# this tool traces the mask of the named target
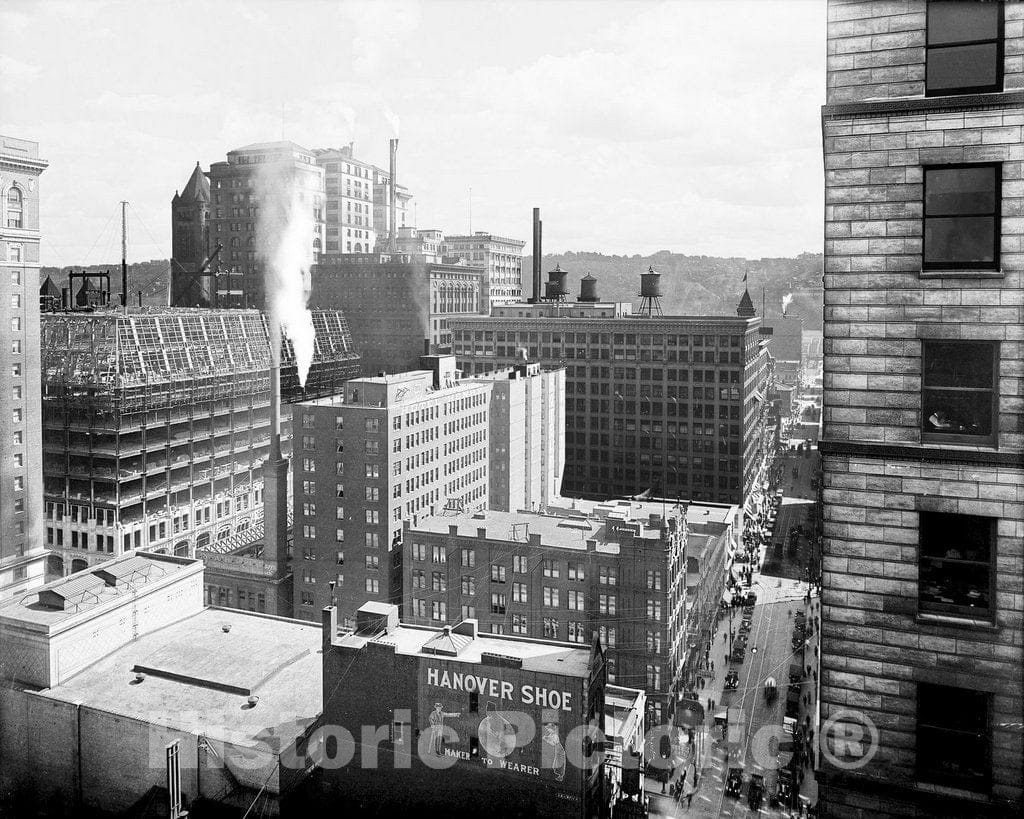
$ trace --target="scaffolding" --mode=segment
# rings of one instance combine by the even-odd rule
[[[42,316],[44,482],[49,515],[68,503],[90,508],[89,516],[109,520],[109,509],[120,530],[157,517],[165,524],[165,535],[186,537],[201,523],[192,512],[194,505],[246,496],[245,509],[256,510],[259,494],[248,496],[262,484],[262,465],[268,456],[270,433],[270,353],[268,320],[260,311],[160,307],[46,314]],[[299,388],[292,345],[283,343],[282,358],[286,401],[341,388],[339,384],[359,371],[343,317],[336,310],[313,313],[318,338],[306,390]],[[189,550],[222,535],[224,521],[213,520],[206,536],[189,541]],[[169,522],[175,514],[187,515],[187,533]]]

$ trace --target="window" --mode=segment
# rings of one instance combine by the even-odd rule
[[[647,689],[656,689],[660,688],[660,666],[652,664],[647,664],[646,669]]]
[[[372,533],[368,532],[364,534],[364,545],[368,548],[379,548],[379,537],[378,533]]]
[[[567,593],[568,597],[568,609],[576,611],[584,611],[584,592],[580,591],[573,591],[571,590]]]
[[[306,480],[302,482],[302,488],[303,494],[310,495],[316,495],[316,486],[315,481]]]
[[[616,595],[601,594],[599,597],[599,612],[602,614],[614,615],[616,612]]]
[[[345,506],[336,506],[336,519],[341,520],[345,519]]]
[[[365,524],[379,524],[379,510],[371,510],[367,509],[369,510],[365,510]]]
[[[379,501],[380,498],[379,487],[371,487],[367,486],[369,487],[365,487],[364,496],[365,500],[370,501]]]
[[[928,2],[926,64],[926,96],[933,96],[963,93],[979,93],[1003,90],[1003,75],[1002,31],[1003,23],[1002,3],[965,3],[954,0],[939,2]]]
[[[559,589],[554,587],[549,587],[545,586],[543,589],[543,604],[547,607],[559,607]]]
[[[343,565],[345,560],[344,555],[344,551],[336,551],[336,561],[338,565]]]
[[[558,564],[554,560],[543,559],[542,564],[543,576],[546,578],[557,578],[560,576],[560,572]]]
[[[923,269],[999,270],[1001,164],[985,164],[929,166],[924,168],[924,222]]]
[[[310,539],[316,539],[316,527],[312,525],[303,525],[302,530],[304,537]]]
[[[513,558],[513,572],[524,574],[528,572],[527,563],[527,557],[524,555],[515,555]]]
[[[528,587],[526,583],[514,582],[512,585],[512,592],[513,602],[522,603],[528,603]]]
[[[304,435],[302,438],[302,449],[306,451],[316,451],[316,440],[314,436]]]
[[[505,594],[495,592],[491,594],[491,613],[503,615],[506,613],[506,609],[507,603]]]
[[[427,552],[426,545],[421,543],[412,543],[412,554],[414,560],[425,561],[427,558]]]
[[[365,591],[371,593],[379,593],[379,580],[375,578],[366,578],[365,583]]]
[[[506,567],[498,565],[491,565],[491,582],[504,583],[506,582]]]
[[[370,478],[379,478],[379,464],[371,463],[366,463],[364,469],[365,473],[365,477]]]
[[[585,572],[584,563],[580,562],[570,562],[568,566],[568,577],[570,581],[574,581],[581,582],[585,581]]]
[[[543,623],[544,639],[550,639],[557,640],[558,638],[559,625],[556,618],[543,618]]]
[[[415,617],[426,618],[426,601],[418,598],[413,598],[413,609]]]
[[[599,583],[605,585],[617,586],[618,574],[618,568],[610,566],[601,566],[599,569]]]
[[[646,649],[648,653],[660,653],[662,648],[661,633],[658,631],[648,630],[646,633]]]
[[[446,563],[446,552],[443,546],[435,545],[431,547],[431,558],[433,563]]]
[[[475,549],[463,548],[461,551],[461,560],[462,566],[471,568],[475,566]]]
[[[927,341],[923,341],[922,425],[922,440],[994,444],[995,387],[997,379],[998,345],[993,342]]]
[[[616,631],[615,627],[599,626],[599,638],[603,646],[607,648],[615,647],[616,643]]]
[[[303,471],[310,473],[315,472],[315,460],[311,458],[304,458],[302,462],[303,466]]]
[[[366,454],[379,454],[379,441],[366,441],[364,449]]]
[[[919,683],[917,689],[917,730],[916,735],[917,775],[920,780],[976,791],[988,791],[990,764],[989,694],[969,689]]]
[[[975,516],[944,513],[920,512],[919,596],[919,609],[924,612],[935,612],[976,617],[989,617],[991,613],[992,574],[994,565],[995,519]]]
[[[20,189],[12,186],[9,190],[7,196],[7,227],[20,228],[23,226],[22,218],[23,206],[22,194]]]
[[[415,589],[426,589],[426,572],[422,570],[412,570],[412,587]]]
[[[431,618],[432,620],[444,622],[446,619],[446,603],[443,601],[431,601]]]
[[[573,621],[568,622],[568,642],[583,643],[585,642],[583,622]]]
[[[307,517],[316,517],[316,506],[314,502],[302,502],[302,514]]]
[[[369,570],[377,570],[379,567],[379,556],[374,554],[375,555],[366,555],[364,559],[365,561],[365,568]]]
[[[366,432],[372,432],[374,433],[379,432],[380,427],[380,423],[379,419],[375,418],[366,418],[364,422],[364,427]]]
[[[302,414],[302,428],[307,429],[313,429],[315,426],[315,416],[307,413]]]
[[[475,578],[471,575],[465,575],[461,577],[461,590],[463,595],[475,595],[476,592],[475,587]]]
[[[646,574],[647,576],[647,588],[650,590],[661,590],[661,572],[657,570],[647,570]]]
[[[476,617],[475,606],[469,605],[461,605],[461,616],[463,620],[468,619],[475,619]]]
[[[512,618],[512,625],[511,630],[513,634],[522,635],[527,634],[527,620],[526,615],[518,614],[514,614]]]
[[[647,618],[660,621],[662,609],[660,600],[647,600],[646,609]]]

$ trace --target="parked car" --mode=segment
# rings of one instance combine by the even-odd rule
[[[726,788],[726,794],[731,797],[738,798],[742,789],[743,779],[742,769],[738,768],[730,768],[727,779]]]

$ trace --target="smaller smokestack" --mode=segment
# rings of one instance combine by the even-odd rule
[[[390,178],[390,192],[389,215],[390,219],[389,248],[391,252],[397,252],[397,161],[398,139],[394,138],[389,141],[390,162],[389,166]]]

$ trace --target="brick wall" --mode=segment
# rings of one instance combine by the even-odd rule
[[[849,2],[832,0],[829,4],[827,56],[827,95],[830,103],[886,98],[922,96],[925,91],[926,0],[869,0]],[[1007,2],[1005,11],[1004,90],[1024,89],[1024,4]]]

